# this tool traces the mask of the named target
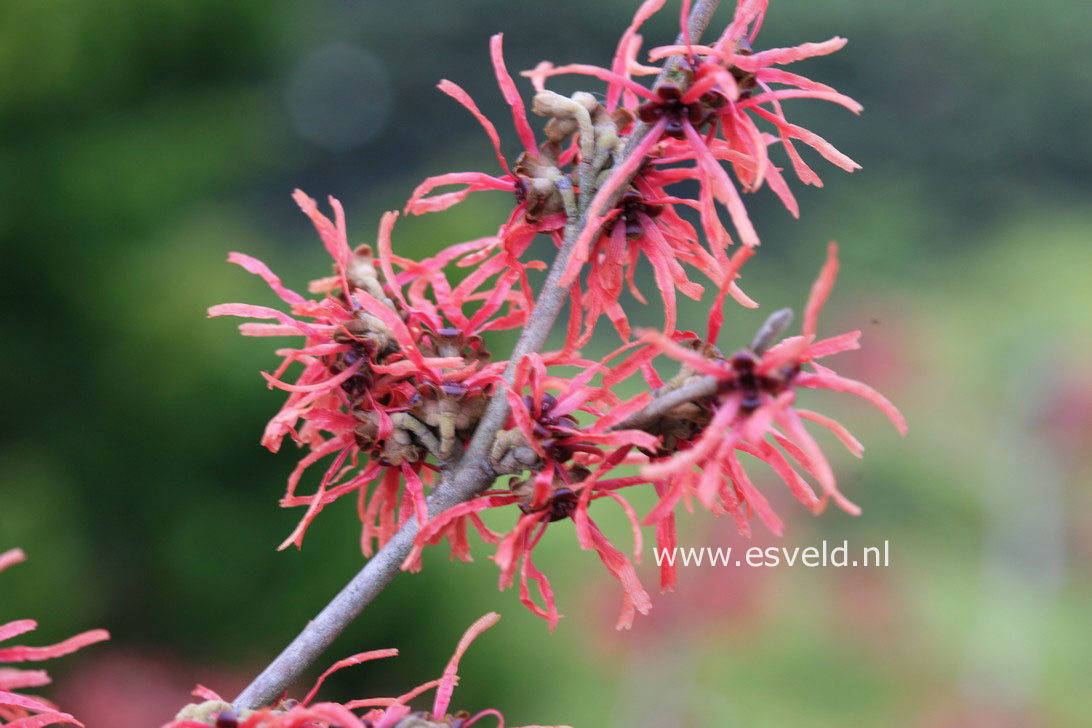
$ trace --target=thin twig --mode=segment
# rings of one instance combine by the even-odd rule
[[[292,685],[394,577],[411,551],[418,528],[417,519],[411,518],[400,529],[334,598],[234,701],[236,709],[256,708],[268,704]],[[455,467],[444,471],[440,482],[427,499],[429,517],[434,517],[448,508],[470,499],[487,487],[496,477],[488,458],[495,437],[507,421],[509,409],[504,387],[500,387],[490,401],[463,456]],[[512,382],[516,365],[527,354],[541,350],[569,295],[569,290],[556,284],[567,266],[576,241],[589,219],[586,208],[579,217],[567,223],[562,243],[528,321],[513,351],[504,374],[505,382]],[[694,43],[701,37],[718,4],[718,0],[697,0],[689,19],[689,31]],[[638,125],[633,132],[622,159],[630,154],[637,141],[649,131],[648,125]],[[661,79],[674,72],[680,61],[673,57],[666,63]],[[592,191],[588,190],[586,199],[590,200]]]
[[[683,403],[704,399],[716,393],[720,381],[715,377],[707,375],[700,377],[695,377],[682,386],[659,395],[639,411],[613,426],[611,430],[641,429]],[[754,336],[749,348],[753,354],[760,356],[778,339],[791,322],[793,315],[792,308],[782,308],[770,314]]]
[[[684,403],[704,399],[716,393],[719,381],[716,377],[706,375],[691,380],[686,384],[657,397],[640,410],[613,426],[611,430],[640,429]]]

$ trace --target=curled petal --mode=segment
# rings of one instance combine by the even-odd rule
[[[641,475],[650,479],[659,479],[681,471],[690,466],[702,463],[711,452],[720,445],[725,438],[734,439],[737,435],[729,431],[729,427],[738,412],[739,397],[730,399],[722,404],[700,438],[691,448],[662,461],[651,463],[641,468]]]
[[[305,697],[301,700],[301,704],[305,706],[311,701],[327,677],[333,673],[342,669],[369,661],[398,655],[398,649],[383,649],[364,652],[339,660],[321,674]]]
[[[636,47],[640,42],[640,36],[636,34],[641,25],[650,17],[663,7],[665,0],[644,0],[637,10],[631,22],[623,32],[613,58],[611,69],[617,75],[621,76],[626,74],[629,64],[631,53],[636,53]],[[608,86],[606,101],[607,110],[612,113],[617,108],[619,99],[623,90],[622,85],[612,84]]]
[[[836,92],[814,91],[803,89],[780,89],[759,94],[738,103],[738,108],[743,109],[755,108],[762,104],[771,102],[797,98],[811,98],[831,102],[843,106],[857,115],[863,110],[863,106],[855,100],[845,95]]]
[[[340,202],[335,198],[331,196],[328,200],[335,213],[335,221],[331,222],[328,218],[319,211],[316,202],[301,190],[296,189],[293,194],[293,198],[301,209],[312,221],[330,256],[336,263],[345,291],[349,290],[346,275],[346,271],[351,254],[347,239],[347,234],[344,211]]]
[[[646,615],[652,606],[650,597],[641,585],[632,563],[619,551],[611,545],[608,539],[593,522],[589,522],[591,537],[594,548],[609,572],[623,585],[623,606],[616,624],[616,629],[627,629],[631,626],[636,611]]]
[[[799,386],[834,390],[854,394],[868,401],[882,411],[894,425],[900,434],[905,435],[907,431],[906,421],[895,405],[873,388],[861,382],[838,375],[826,368],[821,368],[821,372],[815,373],[806,372],[799,375],[795,381]]]
[[[283,286],[281,279],[277,276],[260,260],[238,252],[229,252],[228,261],[239,265],[249,272],[262,278],[277,295],[285,302],[291,304],[302,304],[306,301],[301,295]]]
[[[552,67],[547,68],[540,65],[535,70],[522,72],[522,75],[538,79],[543,79],[557,75],[570,74],[588,75],[609,83],[613,87],[617,87],[636,94],[648,99],[657,99],[656,94],[646,87],[614,71],[588,64],[573,63],[558,67]]]
[[[477,620],[464,634],[457,645],[455,652],[444,671],[437,692],[432,712],[434,716],[442,716],[446,715],[457,677],[457,668],[462,656],[475,638],[493,625],[500,619],[500,615],[494,612],[490,612]]]
[[[454,99],[466,108],[482,126],[490,140],[494,149],[495,154],[500,165],[505,171],[509,172],[508,165],[501,152],[499,136],[494,125],[484,116],[467,92],[456,84],[446,79],[437,84],[440,90]]]
[[[818,316],[835,283],[839,267],[837,242],[832,241],[828,243],[826,260],[817,279],[813,284],[805,308],[802,329],[803,336],[815,336]]]
[[[658,331],[647,331],[643,333],[642,340],[649,342],[665,354],[685,364],[699,373],[711,375],[720,378],[726,378],[730,376],[730,371],[723,365],[710,360],[693,350],[681,346],[672,339],[664,336]]]
[[[289,392],[300,392],[304,393],[311,392],[328,391],[333,389],[353,376],[362,368],[365,361],[361,360],[337,374],[324,381],[308,384],[289,384],[279,380],[264,371],[260,374],[266,379],[270,386]]]
[[[12,662],[37,661],[54,658],[69,654],[89,645],[109,639],[109,633],[101,628],[84,632],[56,644],[42,647],[33,647],[17,646],[5,648],[0,648],[0,662]]]
[[[757,369],[758,373],[765,374],[775,370],[787,364],[793,364],[798,362],[810,343],[810,338],[805,336],[793,336],[782,340],[765,352]]]
[[[751,109],[757,114],[775,124],[779,132],[786,137],[798,139],[814,149],[822,156],[833,164],[848,172],[852,172],[861,168],[859,164],[835,148],[832,144],[813,132],[802,127],[787,122],[783,118],[770,113],[758,106]]]
[[[643,539],[639,521],[631,504],[624,498],[618,494],[612,491],[604,491],[605,495],[619,503],[630,522],[634,545],[634,563],[640,564],[643,550]]]
[[[45,670],[23,670],[0,667],[0,689],[7,690],[14,690],[47,685],[52,681]]]
[[[781,536],[784,530],[784,523],[773,511],[766,499],[754,485],[737,459],[734,455],[729,455],[726,459],[728,470],[733,482],[740,490],[744,499],[755,511],[766,526],[774,535]]]
[[[776,420],[784,428],[786,433],[800,448],[806,456],[822,487],[824,496],[832,499],[846,512],[852,515],[860,515],[860,508],[846,498],[837,487],[834,475],[828,461],[816,442],[804,427],[794,410],[790,408],[785,408],[777,413]]]
[[[515,127],[525,150],[532,155],[537,154],[537,147],[532,130],[527,120],[525,106],[514,83],[505,66],[503,58],[503,34],[499,33],[491,37],[490,46],[491,57],[497,81],[507,104],[511,109]]]
[[[702,183],[710,185],[714,195],[727,209],[744,245],[752,247],[760,243],[738,191],[719,162],[711,153],[704,141],[688,120],[684,120],[683,126],[684,132],[695,156],[695,161],[703,171],[705,178]]]
[[[859,458],[863,456],[864,447],[860,442],[845,426],[833,419],[811,410],[796,409],[797,415],[803,419],[813,421],[829,429],[845,446],[849,452]]]
[[[263,306],[235,303],[214,305],[208,309],[207,317],[231,316],[264,319],[275,319],[281,322],[283,326],[295,328],[298,333],[313,336],[319,336],[318,331],[309,324],[295,320],[290,316],[276,309]]]
[[[744,55],[733,56],[733,63],[743,70],[752,72],[769,65],[784,65],[817,56],[828,55],[837,51],[846,45],[847,39],[836,36],[826,41],[817,43],[810,42],[787,48],[779,48],[756,52],[748,56]]]
[[[405,213],[411,215],[419,215],[443,210],[461,202],[473,191],[488,190],[511,191],[515,190],[515,183],[509,180],[475,172],[460,172],[429,177],[415,188],[405,207]],[[464,189],[429,197],[425,196],[438,187],[456,184],[467,185]]]
[[[860,348],[859,340],[862,332],[857,330],[818,341],[807,346],[805,350],[805,356],[810,359],[822,358],[846,351],[855,350]]]
[[[556,626],[560,618],[557,608],[554,594],[549,579],[533,563],[530,553],[527,553],[520,567],[520,600],[533,614],[547,620],[549,630],[552,631]],[[544,607],[539,606],[531,597],[529,585],[529,581],[534,581],[537,585],[539,593],[543,601]]]
[[[16,620],[0,626],[0,642],[28,632],[32,631],[37,628],[37,621],[30,619],[24,619],[20,620]]]
[[[41,715],[31,716],[6,724],[10,728],[36,728],[60,722],[72,723],[82,728],[83,724],[70,715],[56,710],[54,706],[37,699],[11,692],[0,690],[0,706],[7,706],[41,713]]]

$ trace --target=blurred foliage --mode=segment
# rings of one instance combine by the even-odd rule
[[[570,722],[576,725],[971,725],[976,695],[995,707],[1008,699],[1004,637],[992,672],[974,667],[984,616],[1038,639],[1021,709],[1036,719],[1018,725],[1082,726],[1092,710],[1081,676],[1092,675],[1089,500],[1088,421],[1078,419],[1059,440],[1006,452],[1025,465],[1045,456],[1060,472],[1062,575],[1050,589],[1015,574],[1017,599],[996,604],[985,586],[1001,427],[1030,417],[1013,393],[1049,391],[1029,407],[1092,393],[1089,306],[1092,170],[1090,4],[1087,0],[923,2],[774,2],[759,44],[770,47],[844,34],[852,41],[842,53],[809,62],[806,72],[861,100],[864,116],[797,102],[789,111],[863,164],[855,176],[824,169],[825,190],[799,190],[803,221],[795,221],[765,192],[749,202],[766,248],[745,270],[744,288],[767,307],[801,304],[829,237],[843,242],[843,277],[824,326],[865,329],[865,349],[843,363],[905,405],[912,435],[902,442],[856,402],[830,401],[870,446],[863,464],[839,458],[847,491],[866,509],[864,517],[793,518],[784,545],[891,542],[894,563],[886,570],[689,571],[632,635],[610,635],[616,593],[592,555],[578,551],[569,524],[553,526],[540,565],[554,578],[565,619],[552,637],[509,593],[497,594],[492,563],[447,565],[443,552],[429,554],[423,574],[402,576],[335,645],[328,657],[396,645],[404,656],[331,679],[330,695],[393,694],[437,675],[464,626],[492,608],[506,617],[468,653],[456,702],[471,708],[497,706],[514,722]],[[97,625],[114,632],[112,645],[248,675],[273,654],[362,563],[351,504],[328,508],[298,552],[272,552],[300,515],[275,506],[296,452],[269,455],[256,444],[264,422],[282,400],[256,374],[274,362],[268,342],[239,339],[228,321],[205,321],[205,307],[223,301],[272,302],[260,283],[222,262],[232,248],[263,258],[296,288],[328,270],[312,230],[287,197],[293,186],[346,201],[353,240],[368,241],[381,210],[398,207],[420,177],[451,169],[493,169],[487,143],[473,119],[432,87],[443,76],[461,83],[498,124],[506,150],[517,148],[488,64],[487,38],[503,30],[509,69],[531,68],[539,59],[605,63],[636,2],[503,3],[492,0],[405,3],[172,0],[16,0],[0,4],[0,233],[6,415],[0,445],[0,549],[21,544],[31,559],[2,578],[0,618],[35,615],[44,641]],[[332,151],[297,135],[285,90],[312,52],[341,42],[377,58],[391,112],[365,143],[349,151]],[[508,201],[488,196],[444,215],[399,223],[398,251],[411,256],[494,231]],[[720,541],[731,526],[699,517],[684,530],[684,544]],[[741,344],[760,315],[732,310],[725,336]],[[90,649],[54,669],[61,682],[95,663]],[[649,46],[673,37],[671,11],[646,28]],[[1035,473],[1007,502],[1040,503]],[[728,592],[729,605],[708,606],[686,590]],[[608,515],[609,532],[627,543],[625,523]],[[784,493],[772,493],[783,514],[795,510]],[[652,307],[634,319],[652,325],[660,314]],[[681,315],[698,321],[703,305],[689,304]]]

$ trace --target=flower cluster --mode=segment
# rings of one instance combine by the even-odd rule
[[[815,360],[857,347],[859,332],[817,340],[816,319],[838,269],[834,246],[806,306],[802,335],[777,341],[789,315],[776,313],[746,349],[725,358],[716,346],[726,299],[757,307],[736,282],[760,241],[742,197],[767,185],[795,217],[799,207],[769,148],[780,146],[801,183],[822,185],[793,144],[799,141],[845,171],[858,166],[816,134],[787,121],[782,102],[799,97],[831,102],[859,113],[856,101],[780,67],[842,48],[844,38],[759,52],[752,47],[766,11],[766,0],[738,0],[732,20],[711,45],[699,45],[686,30],[689,2],[683,2],[681,42],[651,50],[647,64],[638,62],[641,26],[665,2],[645,0],[621,38],[610,68],[544,62],[523,74],[536,90],[529,110],[546,121],[537,137],[519,90],[504,61],[500,34],[490,41],[491,62],[523,151],[514,161],[504,158],[497,129],[462,88],[444,79],[438,88],[473,114],[491,141],[499,172],[455,172],[428,178],[411,193],[404,215],[440,213],[482,190],[512,195],[513,207],[494,235],[451,245],[422,262],[395,255],[392,235],[397,213],[383,215],[374,246],[349,247],[342,206],[331,198],[335,219],[331,222],[304,193],[295,193],[334,261],[333,275],[312,283],[310,300],[288,289],[258,260],[234,252],[229,259],[266,280],[290,311],[229,303],[209,311],[275,322],[242,324],[244,335],[303,335],[301,347],[278,350],[284,362],[266,381],[290,395],[267,429],[262,443],[275,451],[286,436],[309,450],[290,477],[283,505],[307,508],[297,528],[282,546],[301,543],[305,530],[322,508],[344,495],[355,494],[363,526],[362,547],[369,556],[412,517],[419,531],[404,568],[419,569],[423,547],[447,539],[456,558],[470,560],[470,529],[494,547],[502,589],[519,580],[521,601],[553,627],[559,617],[550,583],[531,558],[550,524],[571,519],[580,547],[595,552],[624,590],[620,629],[651,604],[634,568],[642,549],[642,525],[654,527],[661,547],[674,543],[676,506],[694,499],[715,513],[728,513],[745,532],[753,514],[779,534],[783,525],[738,460],[739,451],[765,461],[807,507],[818,512],[829,499],[852,513],[858,509],[839,492],[830,466],[802,421],[827,427],[859,456],[861,445],[834,420],[794,405],[800,388],[825,388],[862,395],[905,430],[901,416],[887,400],[861,383],[842,378]],[[536,303],[529,272],[547,267],[527,252],[538,234],[551,239],[560,251],[548,284],[570,300],[565,342],[557,352],[524,351],[511,362],[492,358],[483,338],[490,331],[531,326]],[[466,467],[508,481],[429,519],[426,498],[443,475]],[[642,259],[650,265],[665,315],[662,328],[635,334],[621,299],[625,290],[644,303],[635,275]],[[613,545],[593,519],[591,504],[604,498],[619,504],[633,525],[633,560]],[[705,339],[678,327],[676,294],[699,300],[706,291],[697,274],[716,290]],[[464,463],[462,457],[490,404],[508,416],[487,444],[485,462]],[[620,348],[598,362],[581,355],[605,315],[621,339]],[[605,91],[562,95],[545,88],[549,79],[562,74],[589,76],[606,84]],[[660,502],[642,520],[623,496],[624,488],[654,488]],[[295,491],[305,468],[329,459],[315,492],[306,496]],[[481,515],[497,508],[512,513],[516,523],[504,534],[489,529]],[[660,354],[683,363],[680,373],[665,383],[653,365]],[[623,401],[613,389],[632,377],[647,390]],[[674,573],[665,565],[660,587],[673,589]],[[303,367],[293,384],[284,377],[294,364]],[[450,269],[468,269],[455,285],[448,278]],[[637,466],[636,475],[616,476],[620,466]],[[648,87],[635,79],[652,75],[657,79]]]
[[[109,635],[105,630],[97,629],[81,633],[54,645],[40,647],[16,646],[0,647],[0,724],[12,728],[34,728],[61,723],[83,725],[78,720],[44,699],[23,694],[14,691],[43,686],[50,683],[49,675],[43,670],[27,670],[1,666],[5,663],[37,662],[67,655],[89,645],[108,639]],[[8,640],[37,628],[37,621],[30,619],[22,619],[0,625],[0,642]],[[0,572],[24,560],[26,555],[20,548],[0,553]]]
[[[303,700],[283,699],[274,707],[238,711],[214,691],[199,685],[192,694],[203,702],[187,705],[164,728],[305,728],[469,728],[490,715],[504,725],[503,717],[496,709],[485,709],[474,714],[464,711],[448,713],[458,676],[457,671],[460,660],[474,639],[498,621],[499,614],[489,613],[480,618],[464,633],[440,678],[425,683],[400,696],[352,700],[344,703],[312,702],[325,679],[338,670],[365,662],[398,655],[398,649],[382,649],[357,654],[337,662],[322,674]],[[436,692],[431,711],[413,711],[409,703],[434,688]]]
[[[838,267],[836,244],[830,244],[826,261],[806,303],[801,334],[774,342],[791,320],[791,310],[777,311],[756,335],[748,347],[726,357],[715,346],[718,323],[711,320],[709,337],[705,342],[692,335],[665,336],[651,331],[645,337],[656,353],[663,353],[682,362],[682,371],[665,389],[680,388],[708,376],[714,381],[713,393],[669,410],[659,423],[667,448],[655,452],[641,471],[645,477],[664,484],[661,500],[645,521],[652,524],[669,515],[680,498],[692,496],[713,512],[731,514],[742,532],[749,533],[748,512],[755,513],[772,532],[780,536],[784,526],[740,464],[736,452],[744,452],[768,464],[802,504],[819,513],[831,499],[849,513],[858,514],[860,509],[840,493],[827,458],[802,423],[807,419],[830,430],[854,455],[861,457],[864,447],[842,424],[815,411],[794,407],[799,388],[820,388],[857,394],[880,409],[903,434],[907,424],[897,409],[882,395],[862,382],[842,377],[814,360],[859,348],[860,330],[816,340],[817,316],[833,286]],[[814,478],[822,488],[822,496],[818,498],[798,468]]]
[[[495,277],[478,272],[452,287],[442,271],[450,262],[481,254],[489,241],[454,246],[432,259],[419,262],[393,256],[390,236],[396,214],[383,217],[376,255],[368,244],[350,250],[342,206],[331,197],[335,222],[320,212],[313,200],[298,190],[294,199],[310,217],[334,262],[334,275],[312,282],[309,290],[324,297],[311,300],[286,287],[260,260],[235,252],[228,259],[262,278],[290,308],[290,313],[263,306],[223,303],[210,309],[209,316],[229,315],[271,320],[277,323],[243,323],[239,330],[247,336],[304,335],[301,347],[278,349],[283,362],[273,373],[262,373],[270,386],[289,392],[288,399],[267,427],[261,443],[276,453],[286,436],[310,449],[289,478],[282,506],[306,506],[306,513],[282,547],[301,544],[307,526],[327,504],[347,494],[358,493],[365,554],[370,554],[375,542],[381,547],[408,517],[425,518],[424,491],[438,465],[455,457],[476,423],[504,364],[492,362],[480,335],[486,331],[520,326],[526,318],[527,303],[513,287],[519,278],[506,269]],[[306,468],[330,456],[332,460],[313,495],[299,496],[295,490]],[[284,382],[282,376],[294,364],[303,365],[295,383]]]
[[[482,496],[448,510],[431,520],[419,533],[416,548],[405,564],[416,567],[421,548],[446,536],[461,547],[456,554],[468,558],[465,535],[469,521],[498,549],[493,557],[500,569],[499,588],[510,586],[519,572],[520,599],[531,611],[555,626],[559,617],[548,578],[534,566],[531,553],[551,523],[572,518],[580,547],[595,551],[611,574],[625,586],[625,605],[620,623],[629,624],[635,611],[645,612],[651,607],[649,597],[640,586],[631,561],[612,545],[589,515],[590,502],[606,497],[617,501],[633,525],[635,558],[640,559],[641,534],[634,509],[614,491],[640,479],[604,477],[636,448],[656,448],[658,439],[643,430],[614,428],[620,419],[644,402],[641,398],[624,404],[606,388],[591,387],[588,383],[598,372],[598,364],[571,378],[550,376],[541,357],[529,354],[518,364],[513,382],[507,391],[514,428],[503,431],[494,443],[490,459],[494,472],[516,474],[532,471],[528,477],[512,477],[504,490],[487,492]],[[477,515],[486,509],[517,505],[521,513],[515,526],[503,537],[488,531]],[[577,412],[595,417],[594,424],[583,429],[574,416]],[[536,582],[542,603],[535,603],[529,582]]]

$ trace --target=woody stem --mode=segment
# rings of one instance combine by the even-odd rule
[[[412,549],[418,528],[417,519],[410,518],[331,601],[234,701],[236,709],[252,709],[269,704],[291,686],[395,576]],[[441,480],[426,501],[430,518],[453,506],[471,499],[491,484],[496,476],[489,462],[490,449],[498,433],[506,423],[509,413],[505,387],[499,387],[491,399],[462,458],[453,466],[444,468]],[[507,384],[513,380],[516,365],[525,355],[542,350],[570,292],[557,284],[567,266],[577,240],[590,218],[585,208],[577,218],[567,223],[562,243],[526,325],[513,351],[503,376]],[[690,38],[695,42],[701,37],[720,0],[697,0],[688,20]],[[629,156],[636,144],[649,130],[648,125],[637,125],[622,156]],[[666,64],[659,80],[676,72],[680,60],[673,56]],[[677,43],[684,42],[681,35]],[[589,189],[587,199],[593,195]]]
[[[719,382],[717,378],[710,375],[706,375],[692,379],[682,386],[658,396],[641,409],[615,425],[611,430],[642,429],[652,423],[678,406],[685,403],[704,399],[716,393]]]
[[[711,374],[699,377],[691,377],[685,385],[658,395],[643,408],[613,426],[611,430],[643,429],[681,404],[701,400],[714,395],[718,389],[719,380]],[[793,312],[791,308],[782,308],[769,315],[753,338],[749,347],[752,353],[759,356],[775,342],[792,320]]]

